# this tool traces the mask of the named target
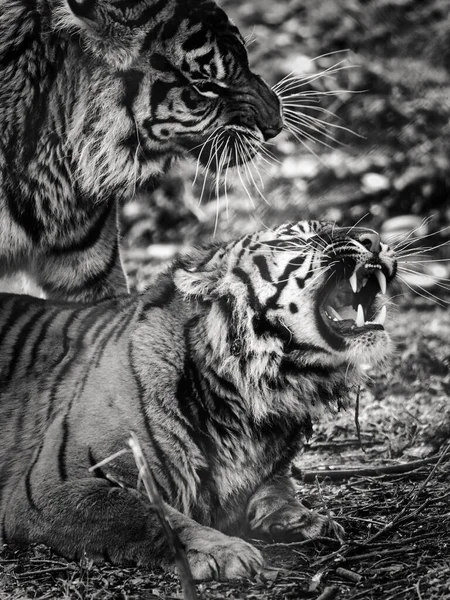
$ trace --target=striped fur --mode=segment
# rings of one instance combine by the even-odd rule
[[[0,276],[20,269],[30,273],[49,298],[79,301],[97,300],[127,289],[117,244],[117,202],[150,185],[168,167],[172,158],[191,153],[206,161],[209,141],[220,130],[222,141],[231,149],[236,135],[249,137],[248,160],[252,154],[251,147],[281,131],[280,103],[276,95],[249,68],[245,46],[238,30],[212,0],[0,0]]]
[[[324,517],[305,509],[295,497],[288,470],[303,436],[309,434],[312,421],[323,413],[346,405],[349,390],[362,381],[362,363],[382,364],[389,356],[390,338],[381,326],[336,340],[323,326],[318,311],[326,290],[369,262],[384,272],[389,282],[396,274],[393,253],[369,230],[340,228],[317,222],[301,222],[252,235],[224,245],[217,244],[181,258],[142,295],[117,297],[90,305],[58,304],[25,296],[0,295],[0,451],[0,527],[2,542],[43,542],[69,558],[91,557],[121,563],[129,560],[148,567],[167,558],[167,548],[152,510],[136,490],[136,468],[129,453],[90,474],[87,469],[124,447],[130,430],[136,432],[161,491],[173,523],[187,549],[196,579],[246,577],[263,567],[260,552],[234,534],[287,539],[315,537],[326,532],[329,525]]]

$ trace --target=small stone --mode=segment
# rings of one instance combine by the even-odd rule
[[[363,175],[361,179],[362,184],[362,188],[365,193],[372,193],[372,194],[387,190],[390,188],[390,183],[389,179],[385,176],[377,173],[370,172]]]

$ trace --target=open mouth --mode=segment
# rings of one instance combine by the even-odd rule
[[[336,275],[325,287],[319,309],[324,324],[336,334],[343,337],[360,335],[369,330],[383,330],[386,316],[386,305],[381,305],[380,301],[387,289],[387,280],[381,264],[375,263],[366,263],[365,265],[357,267],[349,278],[338,279]]]

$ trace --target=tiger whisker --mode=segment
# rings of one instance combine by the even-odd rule
[[[318,106],[307,104],[283,103],[283,108],[284,112],[289,112],[287,113],[298,115],[298,114],[302,115],[306,114],[301,111],[295,110],[293,109],[299,109],[303,108],[311,111],[323,113],[337,119],[340,119],[337,115],[330,110],[324,108],[320,106]],[[311,117],[309,118],[314,118],[314,115],[307,115]],[[327,120],[327,125],[329,124]]]
[[[297,79],[300,77],[294,74],[294,71],[291,71],[273,86],[273,90],[277,89],[283,85],[287,81],[293,79]],[[343,52],[348,52],[348,50],[337,50],[331,52],[320,55],[309,60],[312,62]],[[342,62],[344,61],[339,61]]]
[[[366,217],[370,216],[370,212],[366,212],[361,218],[357,220],[355,224],[354,224],[350,227],[349,232],[350,234]]]
[[[310,120],[298,115],[294,116],[289,115],[285,117],[285,121],[289,127],[294,128],[300,132],[303,132],[302,126],[308,130],[317,132],[320,135],[324,137],[342,145],[334,136],[327,132],[325,127],[322,125],[314,123],[314,120]]]
[[[244,168],[247,178],[249,184],[254,186],[255,190],[268,205],[270,204],[256,182],[252,173],[250,169],[249,162],[250,162],[255,166],[256,170],[261,182],[261,186],[264,187],[264,183],[261,177],[260,173],[255,164],[249,150],[245,145],[241,137],[239,135],[239,143],[240,143],[244,158],[247,158],[248,160],[244,162]]]
[[[398,260],[399,264],[419,264],[430,263],[445,262],[449,262],[450,258],[441,258],[422,260],[412,260],[414,261],[408,260],[401,260],[404,258],[400,256]]]
[[[136,120],[133,115],[133,121],[135,126],[135,130],[137,142],[136,151],[135,149],[133,164],[134,175],[133,190],[132,195],[135,196],[136,194],[138,179],[139,162],[138,161],[139,153],[142,149],[139,132],[138,126]]]
[[[445,281],[450,282],[450,279],[446,278],[445,280],[441,279],[441,278],[431,274],[421,272],[413,269],[409,269],[404,267],[398,266],[398,269],[407,274],[419,275],[430,280],[434,282],[436,286],[440,287],[445,290],[450,291],[450,285],[442,282]]]
[[[224,184],[225,204],[226,216],[227,222],[229,219],[229,209],[228,190],[227,179],[229,171],[229,162],[231,159],[231,147],[227,148],[226,161],[225,173],[224,180]]]
[[[419,236],[411,237],[417,231],[421,228],[428,224],[432,219],[432,217],[428,217],[423,219],[419,225],[413,229],[407,234],[401,233],[395,236],[386,236],[386,239],[390,241],[391,245],[396,239],[402,239],[399,243],[394,245],[393,247],[396,251],[399,247],[401,250],[407,248],[411,245],[429,237],[439,234],[450,229],[450,225],[442,228],[440,230]]]
[[[450,245],[450,240],[447,240],[435,246],[425,247],[420,246],[417,248],[406,248],[402,250],[396,252],[398,257],[406,258],[411,257],[417,256],[421,254],[426,254],[430,252],[434,251],[440,248],[445,247]],[[436,234],[431,234],[434,235]]]
[[[264,187],[264,183],[261,177],[258,166],[255,162],[255,156],[262,159],[262,157],[259,153],[262,146],[261,142],[258,139],[256,144],[252,144],[252,139],[254,139],[254,136],[248,136],[251,139],[247,140],[247,136],[242,136],[240,138],[241,143],[243,146],[244,152],[248,159],[246,162],[247,164],[250,162],[252,163],[260,179],[262,187]],[[254,154],[251,150],[256,148],[256,152]]]
[[[346,61],[343,60],[328,68],[316,73],[302,77],[298,77],[294,76],[290,79],[286,80],[285,85],[274,88],[275,86],[271,88],[276,94],[281,94],[287,90],[303,87],[322,78],[328,78],[336,74],[341,71],[350,69],[355,67],[352,65],[339,66]]]
[[[330,122],[324,120],[314,116],[303,113],[298,113],[290,109],[285,109],[285,113],[289,114],[290,118],[299,120],[302,119],[309,121],[313,123],[318,127],[322,128],[325,130],[329,127],[347,132],[362,139],[365,137],[347,127]],[[331,111],[327,111],[330,115],[335,116]],[[322,135],[325,135],[324,131]]]
[[[415,293],[428,301],[434,302],[442,307],[445,305],[449,305],[450,303],[449,301],[440,298],[436,296],[421,286],[412,287],[406,280],[405,278],[398,274],[399,279],[414,293]],[[415,288],[419,288],[423,293],[421,293]]]
[[[285,125],[284,129],[293,135],[302,146],[306,148],[308,152],[314,156],[323,166],[326,166],[325,163],[321,157],[299,136],[288,127],[286,126]]]
[[[278,95],[283,104],[292,102],[293,104],[297,105],[296,100],[303,102],[307,102],[312,103],[312,107],[320,102],[322,97],[335,96],[339,96],[339,94],[361,94],[366,92],[363,90],[335,89],[337,90],[328,90],[324,91],[316,90],[301,90],[297,92],[293,92],[286,95],[283,93]]]
[[[341,53],[349,53],[352,51],[348,48],[344,48],[346,49],[341,49],[330,51],[312,58],[311,61],[312,62],[335,55]]]
[[[316,79],[322,75],[326,74],[336,69],[340,69],[342,64],[346,63],[344,58],[333,65],[322,70],[308,75],[301,76],[294,74],[294,72],[284,78],[273,86],[272,85],[272,90],[278,91],[283,88],[283,86],[288,84],[292,82],[301,83],[304,85],[312,80]]]
[[[221,129],[223,130],[223,126],[219,126],[210,134],[206,140],[202,142],[191,148],[190,147],[190,151],[196,150],[198,148],[205,146],[207,143],[209,141],[215,136],[217,132]]]
[[[228,146],[230,142],[230,137],[226,141],[226,142],[220,157],[219,162],[217,159],[218,155],[216,152],[216,178],[215,182],[216,198],[216,215],[215,220],[214,231],[213,235],[215,236],[217,232],[218,223],[219,219],[220,199],[219,189],[220,183],[220,175],[222,171],[223,167],[228,156]]]
[[[291,123],[287,123],[286,130],[290,132],[297,141],[298,141],[324,165],[325,164],[321,158],[315,153],[313,151],[301,138],[305,138],[309,141],[320,144],[332,150],[334,149],[331,145],[326,142],[299,128]]]
[[[362,138],[364,137],[351,129],[341,125],[324,120],[319,118],[314,115],[310,115],[306,113],[300,112],[300,113],[289,108],[287,108],[283,111],[293,118],[300,118],[305,119],[314,123],[317,127],[321,127],[325,130],[329,127],[341,130],[356,136]],[[312,107],[311,110],[321,111],[326,113],[333,117],[338,118],[333,112],[319,107]]]
[[[249,162],[252,158],[250,148],[247,146],[245,138],[238,133],[238,143],[240,144],[241,154],[244,159],[243,166],[245,171],[249,171]],[[258,168],[257,171],[259,178],[260,176],[262,186],[264,185],[262,180]],[[253,178],[253,185],[257,188],[256,183]],[[249,183],[251,186],[251,182],[249,179]],[[247,178],[248,180],[248,175]]]
[[[201,165],[201,156],[205,148],[208,143],[216,134],[221,128],[222,127],[219,127],[214,130],[202,144],[199,144],[192,149],[193,150],[199,148],[197,147],[201,147],[201,149],[198,157],[197,160],[196,170],[194,178],[192,184],[193,187],[198,177],[199,172]]]
[[[334,140],[331,135],[327,133],[325,128],[323,126],[314,124],[314,121],[310,121],[302,118],[302,115],[293,115],[285,114],[284,117],[285,123],[290,127],[300,129],[300,131],[303,131],[300,126],[311,131],[315,131],[321,135],[330,137]]]
[[[241,169],[241,151],[238,143],[234,144],[235,156],[235,160],[237,167],[237,172],[243,188],[247,196],[250,201],[253,208],[256,208],[254,202],[253,198],[246,186],[242,176]]]
[[[223,144],[222,136],[224,135],[222,131],[214,140],[211,146],[209,158],[205,168],[205,175],[198,205],[200,205],[202,201],[206,185],[207,177],[210,167],[214,158],[216,154],[221,148]],[[220,141],[221,146],[218,145]]]

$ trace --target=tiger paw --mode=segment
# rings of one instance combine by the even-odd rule
[[[252,545],[239,538],[227,536],[216,530],[202,527],[186,547],[187,555],[194,579],[198,581],[214,579],[219,580],[227,580],[249,578],[264,570],[264,560],[260,552]]]
[[[251,535],[272,540],[289,540],[293,541],[297,540],[314,539],[320,537],[331,537],[339,539],[343,537],[344,531],[342,527],[338,524],[326,517],[308,509],[294,498],[273,512],[265,516],[258,515],[258,510],[249,523],[251,530]]]

